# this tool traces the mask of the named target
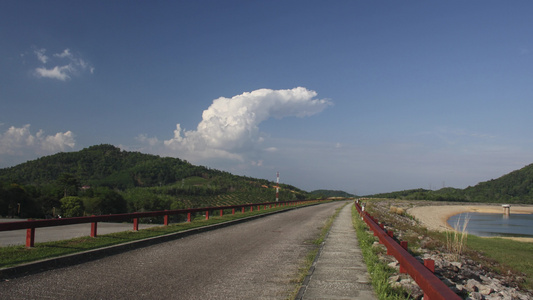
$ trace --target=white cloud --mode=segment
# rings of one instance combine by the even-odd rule
[[[139,134],[135,139],[144,144],[147,144],[152,147],[158,145],[159,143],[159,141],[157,137],[150,138],[145,134]]]
[[[317,92],[301,87],[291,89],[281,90],[261,89],[237,95],[231,98],[222,97],[215,99],[208,109],[203,111],[202,120],[198,125],[196,130],[183,130],[178,123],[173,138],[164,141],[165,146],[181,155],[196,158],[227,158],[244,162],[246,154],[256,152],[256,146],[263,140],[259,133],[259,123],[271,118],[281,118],[293,116],[300,117],[312,116],[324,110],[331,102],[325,99],[315,99]]]
[[[47,136],[40,142],[42,149],[51,152],[64,151],[67,147],[72,149],[75,145],[74,134],[70,131],[63,133],[57,133],[53,136]]]
[[[46,51],[46,49],[37,49],[39,50],[34,50],[35,55],[36,55],[38,60],[42,62],[44,64],[46,64],[48,60],[48,57],[44,54]]]
[[[30,125],[28,124],[20,128],[16,128],[13,126],[8,129],[4,134],[0,135],[0,154],[14,154],[14,150],[21,147],[27,146],[32,146],[34,142],[34,136],[31,135],[29,129]]]
[[[56,79],[63,81],[70,79],[71,68],[69,64],[61,67],[57,66],[51,69],[41,68],[35,68],[36,76],[40,77]]]
[[[259,167],[263,166],[263,160],[260,160],[256,161],[251,161],[251,165],[253,166],[257,166]]]
[[[30,131],[30,123],[19,128],[12,126],[3,133],[0,133],[0,155],[25,155],[29,152],[36,153],[52,153],[60,151],[64,151],[68,148],[74,148],[75,144],[74,134],[70,131],[53,135],[46,136],[42,130],[39,130],[34,136]]]
[[[88,62],[77,55],[74,55],[68,48],[60,53],[53,54],[52,61],[45,55],[46,49],[35,50],[34,52],[40,62],[44,64],[50,62],[56,65],[48,68],[43,66],[35,68],[34,71],[35,76],[42,78],[49,78],[64,81],[71,79],[73,75],[77,75],[88,70],[92,75],[94,72],[94,67]]]
[[[55,57],[64,58],[71,58],[72,60],[73,56],[70,51],[70,49],[66,48],[68,49],[65,49],[62,53],[58,53],[54,54]]]

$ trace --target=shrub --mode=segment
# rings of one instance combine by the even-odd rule
[[[68,196],[66,197],[65,197],[60,200],[61,204],[61,209],[65,217],[76,217],[83,216],[84,209],[83,204],[83,202],[80,197],[74,196]]]

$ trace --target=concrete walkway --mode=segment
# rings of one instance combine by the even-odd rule
[[[297,299],[303,299],[307,300],[316,299],[357,299],[362,300],[371,299],[373,300],[377,298],[370,283],[370,279],[358,243],[355,230],[352,225],[351,214],[352,203],[344,207],[334,221],[329,233],[321,250],[310,271],[312,272],[302,287]]]

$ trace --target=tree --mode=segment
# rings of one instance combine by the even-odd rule
[[[81,186],[78,180],[73,174],[67,173],[63,173],[58,177],[57,181],[58,185],[63,189],[64,193],[64,197],[66,197],[70,195],[77,195],[77,192],[80,186]]]
[[[76,217],[83,216],[84,208],[83,206],[83,202],[80,197],[72,196],[68,196],[66,197],[65,197],[60,200],[61,204],[61,209],[65,217]]]
[[[4,215],[15,216],[28,216],[31,210],[33,210],[33,203],[30,197],[26,191],[23,186],[13,183],[0,189],[0,214]]]
[[[110,214],[127,213],[127,204],[125,199],[118,193],[106,187],[100,187],[95,189],[95,190],[90,197],[84,197],[83,200],[85,211],[89,214],[94,214],[98,215],[105,214]]]

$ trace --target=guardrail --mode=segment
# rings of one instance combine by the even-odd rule
[[[434,260],[424,260],[424,266],[407,251],[408,244],[404,240],[399,243],[393,238],[393,231],[389,230],[385,231],[383,223],[380,223],[361,207],[357,201],[355,205],[360,215],[369,227],[379,239],[381,243],[385,245],[387,249],[387,254],[394,256],[400,265],[400,273],[408,273],[415,281],[424,292],[424,300],[433,300],[440,299],[444,300],[455,299],[462,299],[440,280],[434,273]]]
[[[235,214],[235,209],[241,209],[244,214],[247,208],[252,212],[256,207],[258,211],[263,207],[265,209],[274,207],[291,206],[298,205],[307,202],[316,202],[321,200],[301,200],[299,201],[285,201],[234,205],[230,206],[210,207],[170,210],[147,212],[140,212],[121,214],[104,215],[81,217],[50,219],[21,221],[0,223],[0,231],[8,231],[26,229],[26,248],[34,247],[35,233],[36,228],[59,226],[86,223],[91,223],[91,228],[90,237],[97,237],[97,226],[98,222],[122,221],[128,221],[133,220],[133,230],[138,232],[139,218],[156,217],[164,216],[164,224],[166,227],[169,223],[169,216],[174,215],[187,215],[187,222],[191,222],[192,213],[205,212],[205,220],[209,219],[209,212],[219,210],[222,217],[224,210],[232,209],[232,214]]]

